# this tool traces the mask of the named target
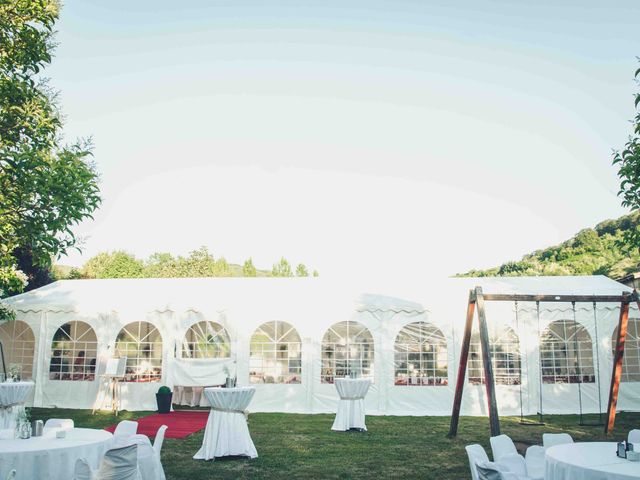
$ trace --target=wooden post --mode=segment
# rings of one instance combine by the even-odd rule
[[[455,392],[449,432],[448,437],[455,437],[457,434],[461,405],[467,366],[473,320],[475,308],[475,293],[471,289],[469,296],[465,327],[464,333],[462,341],[461,352]]]
[[[480,341],[482,349],[482,355],[485,378],[485,384],[487,397],[489,416],[491,436],[495,436],[500,435],[500,427],[495,392],[495,385],[491,358],[490,343],[486,319],[484,304],[484,300],[481,287],[476,287],[475,294],[478,313]]]
[[[620,312],[616,345],[614,356],[613,368],[610,389],[607,413],[607,422],[605,428],[605,433],[611,433],[614,427],[617,403],[623,364],[624,348],[627,330],[630,301],[630,295],[624,292],[620,307]]]

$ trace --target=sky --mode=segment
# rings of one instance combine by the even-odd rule
[[[184,254],[203,245],[234,264],[251,257],[258,268],[268,268],[282,256],[318,270],[322,276],[404,277],[417,280],[494,266],[567,239],[580,230],[625,213],[617,196],[616,170],[611,164],[611,149],[622,147],[632,129],[635,59],[640,54],[639,1],[375,1],[256,1],[66,0],[58,26],[58,45],[52,66],[46,72],[57,90],[66,119],[64,138],[93,137],[94,159],[101,176],[103,203],[95,218],[76,227],[83,251],[58,260],[62,264],[79,265],[98,252],[123,249],[141,258],[158,251]]]

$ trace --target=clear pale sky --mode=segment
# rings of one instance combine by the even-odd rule
[[[617,184],[610,151],[623,145],[630,132],[635,86],[632,79],[640,49],[640,1],[579,1],[250,1],[68,0],[63,9],[54,64],[45,72],[60,91],[68,138],[93,136],[104,202],[96,217],[75,229],[84,239],[84,252],[59,261],[77,266],[101,250],[125,249],[142,258],[157,250],[183,254],[202,245],[237,264],[252,256],[258,268],[268,268],[283,255],[295,263],[302,260],[325,276],[377,275],[413,277],[447,275],[473,268],[490,267],[562,241],[583,228],[625,213],[616,197]]]

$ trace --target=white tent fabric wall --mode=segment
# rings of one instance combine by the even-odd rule
[[[321,278],[292,279],[248,278],[87,280],[61,281],[6,300],[17,312],[17,319],[26,322],[34,332],[36,348],[33,370],[36,383],[33,405],[75,408],[92,408],[105,360],[115,354],[116,338],[123,327],[134,322],[148,322],[159,331],[162,340],[160,381],[122,383],[122,407],[131,410],[155,410],[155,394],[159,386],[223,383],[225,364],[241,385],[250,384],[250,346],[253,333],[267,321],[287,322],[296,329],[301,341],[301,383],[257,384],[250,410],[307,413],[334,412],[339,398],[332,383],[321,383],[323,337],[331,325],[345,321],[358,322],[368,328],[374,341],[373,382],[365,401],[367,414],[412,415],[450,415],[469,290],[479,284],[486,293],[617,295],[630,289],[603,276],[585,277],[529,277],[444,279],[421,285],[368,285],[364,282],[342,282]],[[499,413],[503,415],[520,414],[520,392],[525,414],[536,414],[540,404],[540,365],[536,303],[518,304],[518,325],[513,302],[486,302],[489,327],[510,326],[518,337],[521,354],[522,385],[497,385]],[[440,385],[414,386],[396,385],[394,358],[395,340],[402,328],[411,323],[423,321],[436,326],[446,338],[447,381]],[[596,383],[542,384],[543,413],[577,413],[579,389],[585,412],[598,412],[598,386],[605,411],[613,360],[611,338],[618,321],[619,304],[597,304],[597,348],[600,368],[595,371]],[[75,381],[50,379],[53,336],[60,327],[70,321],[85,321],[96,331],[98,355],[94,380]],[[189,327],[204,320],[223,325],[230,339],[230,357],[211,359],[182,359],[182,341]],[[466,383],[462,409],[463,415],[486,415],[485,385]],[[555,320],[574,320],[571,304],[541,304],[540,309],[540,332]],[[640,382],[626,382],[621,385],[618,410],[639,410]],[[586,329],[596,347],[596,331],[592,304],[576,304],[576,321]],[[639,316],[635,305],[630,316]]]

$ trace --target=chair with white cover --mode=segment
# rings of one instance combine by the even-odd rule
[[[114,437],[126,437],[137,434],[138,422],[134,421],[124,420],[119,422],[114,432]]]
[[[479,476],[477,468],[477,465],[482,464],[489,462],[489,459],[484,448],[478,444],[472,444],[465,447],[467,454],[470,466],[472,480],[479,480]]]
[[[97,480],[142,480],[138,467],[138,445],[135,444],[119,448],[112,449],[107,451],[102,460],[97,474],[94,478]]]
[[[504,470],[514,473],[520,478],[543,479],[545,470],[544,450],[539,446],[530,446],[526,452],[526,458],[518,453],[514,443],[510,437],[504,434],[499,436],[491,437],[490,440],[494,461]]]
[[[637,444],[635,443],[640,444],[640,429],[634,429],[629,432],[627,441],[629,442],[627,443]]]
[[[76,460],[74,471],[74,480],[94,480],[94,474],[87,460],[83,458],[80,458]]]
[[[491,462],[485,462],[477,465],[479,480],[523,480],[523,478],[505,469],[498,464]]]
[[[499,461],[503,456],[509,455],[518,454],[517,450],[514,443],[509,436],[503,434],[496,436],[490,438],[490,442],[494,461]]]
[[[157,432],[154,440],[153,447],[155,451],[158,456],[159,459],[160,457],[161,451],[165,435],[165,433],[168,427],[165,425],[161,425],[163,426],[160,426]]]
[[[16,471],[14,468],[13,470],[11,470],[6,478],[6,480],[14,480],[16,477],[17,472]]]
[[[570,434],[564,433],[555,434],[547,433],[543,433],[543,445],[545,449],[556,445],[560,445],[565,444],[574,443],[573,439]]]
[[[74,423],[73,419],[57,419],[53,418],[47,420],[44,425],[44,428],[55,428],[74,429]]]

